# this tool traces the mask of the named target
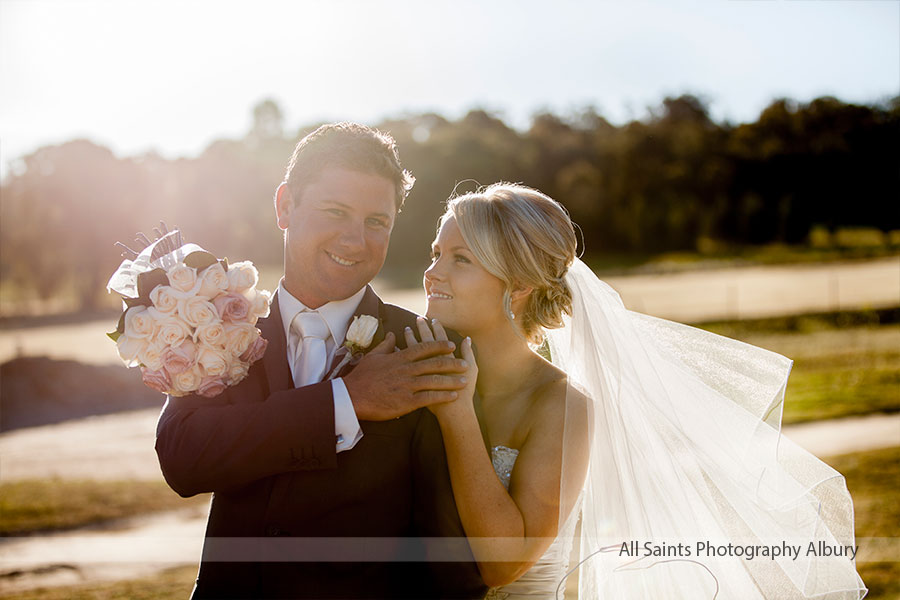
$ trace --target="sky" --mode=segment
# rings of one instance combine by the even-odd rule
[[[787,97],[802,101],[829,94],[848,102],[872,103],[900,95],[900,0],[573,1],[563,0],[271,1],[0,0],[0,173],[7,174],[17,158],[42,146],[85,136],[124,157],[154,151],[169,158],[198,155],[215,138],[244,136],[251,124],[252,106],[269,97],[281,105],[288,130],[327,119],[368,122],[431,110],[454,120],[475,107],[494,111],[515,127],[526,128],[531,115],[544,108],[564,114],[590,105],[615,124],[643,117],[667,95],[693,93],[708,101],[714,119],[735,122],[753,121],[774,98]]]

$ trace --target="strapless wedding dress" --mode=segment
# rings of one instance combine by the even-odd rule
[[[553,599],[557,597],[557,591],[559,587],[559,598],[564,597],[565,585],[559,586],[566,574],[576,526],[580,512],[581,498],[569,516],[553,542],[542,557],[519,580],[504,586],[490,589],[484,600],[516,600],[522,598],[533,598]],[[494,469],[504,486],[508,489],[511,475],[519,451],[503,446],[496,446],[490,450]]]

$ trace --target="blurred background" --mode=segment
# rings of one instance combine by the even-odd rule
[[[7,597],[186,597],[202,543],[208,496],[183,501],[165,486],[155,461],[152,436],[162,397],[140,386],[138,371],[124,369],[104,332],[114,328],[120,303],[104,286],[121,259],[113,244],[165,222],[217,255],[256,263],[265,288],[274,289],[281,274],[281,239],[271,201],[297,140],[323,122],[353,119],[391,132],[417,182],[395,226],[389,258],[374,287],[388,300],[421,311],[420,283],[438,217],[448,196],[503,179],[535,186],[564,204],[582,231],[584,260],[620,292],[628,308],[697,325],[782,353],[795,361],[783,415],[788,435],[843,472],[855,500],[860,571],[874,598],[900,597],[900,232],[900,1],[571,2],[361,2],[179,2],[0,0],[0,474],[0,595]]]

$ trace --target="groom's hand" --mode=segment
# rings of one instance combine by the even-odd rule
[[[463,374],[467,371],[467,362],[452,355],[456,345],[449,341],[434,341],[417,344],[407,349],[395,351],[395,335],[389,331],[383,342],[370,351],[348,375],[343,378],[359,420],[382,421],[400,417],[422,407],[455,400],[467,383]]]

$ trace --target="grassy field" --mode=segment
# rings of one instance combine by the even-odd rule
[[[896,500],[897,492],[896,483],[900,478],[900,447],[833,457],[826,461],[844,474],[854,500],[857,537],[900,537],[900,504]],[[64,599],[83,600],[120,600],[125,599],[150,600],[188,597],[196,572],[195,565],[167,570],[156,576],[131,580],[37,589],[8,596],[17,600],[60,600]],[[881,600],[900,597],[900,562],[867,563],[861,562],[858,569],[870,592],[866,600]]]
[[[25,480],[0,484],[0,535],[13,535],[67,529],[114,519],[205,504],[209,502],[209,494],[199,495],[186,500],[175,493],[163,481],[108,481],[55,479],[51,480]]]
[[[609,266],[615,267],[616,263],[652,271],[665,271],[712,267],[752,265],[776,265],[817,263],[887,257],[897,254],[900,249],[900,231],[894,231],[887,234],[871,228],[846,228],[830,233],[822,228],[812,228],[807,245],[791,245],[776,243],[753,246],[738,246],[715,240],[699,239],[696,251],[670,252],[646,256],[642,261],[633,255],[629,262],[627,255],[616,260]],[[603,267],[606,262],[601,258],[596,266]]]
[[[785,401],[784,424],[880,412],[900,412],[900,324],[897,309],[882,311],[860,311],[749,321],[705,324],[704,328],[784,355],[795,360],[789,381]]]

